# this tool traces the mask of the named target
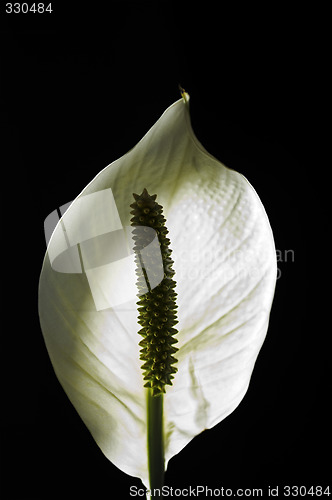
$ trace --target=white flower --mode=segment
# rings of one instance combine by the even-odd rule
[[[130,213],[133,193],[141,193],[146,187],[150,194],[157,194],[158,203],[163,206],[173,253],[178,309],[178,371],[164,398],[165,464],[200,432],[217,424],[236,408],[246,393],[255,361],[266,334],[275,285],[277,268],[273,236],[266,213],[254,189],[242,175],[227,168],[207,152],[195,137],[190,124],[188,97],[185,93],[182,98],[169,107],[157,122],[134,148],[100,172],[69,207],[58,224],[49,243],[40,278],[39,299],[40,320],[47,348],[56,374],[65,391],[104,454],[119,468],[130,475],[137,476],[148,486],[146,411],[146,392],[139,358],[135,264],[131,246]]]

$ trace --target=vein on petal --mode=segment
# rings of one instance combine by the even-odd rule
[[[94,376],[89,372],[80,364],[72,357],[71,358],[71,362],[81,370],[85,375],[86,376],[92,380],[117,401],[129,412],[134,419],[139,420],[143,425],[144,423],[134,412],[127,404],[118,397],[109,389],[104,385]],[[74,389],[78,390],[71,382],[67,379],[68,382]],[[78,392],[80,392],[84,395],[85,394],[80,391]]]

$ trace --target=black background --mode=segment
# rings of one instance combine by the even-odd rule
[[[281,258],[280,271],[267,339],[258,358],[248,393],[236,411],[219,425],[195,438],[169,465],[165,484],[175,487],[196,486],[246,488],[289,485],[328,485],[330,464],[325,455],[331,443],[328,421],[328,371],[324,344],[308,325],[308,259],[306,253],[308,210],[305,200],[313,168],[304,164],[312,148],[315,123],[310,119],[317,97],[313,84],[317,61],[310,30],[315,24],[310,12],[274,6],[257,8],[206,2],[195,5],[164,1],[110,2],[111,6],[52,2],[53,14],[5,15],[2,7],[3,37],[2,106],[4,121],[6,154],[3,169],[4,222],[9,225],[6,268],[8,305],[4,311],[13,318],[3,330],[10,346],[3,351],[3,438],[2,472],[9,487],[5,499],[77,498],[82,495],[100,498],[120,492],[121,498],[129,498],[129,485],[141,485],[140,481],[121,472],[102,455],[55,378],[43,341],[37,313],[37,286],[45,248],[43,221],[52,210],[73,199],[100,170],[134,146],[167,107],[179,97],[178,83],[190,93],[193,130],[206,149],[228,166],[244,174],[257,191],[267,211]]]

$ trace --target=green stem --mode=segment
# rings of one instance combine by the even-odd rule
[[[160,497],[157,492],[156,497],[152,496],[152,498],[162,498],[161,492],[164,481],[164,451],[163,428],[163,395],[153,396],[152,393],[152,389],[149,388],[147,398],[147,418],[148,440],[148,459],[149,475],[150,489],[153,493],[153,489],[160,489]]]

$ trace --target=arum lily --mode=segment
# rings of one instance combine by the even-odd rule
[[[161,435],[160,449],[166,464],[198,434],[222,421],[239,405],[247,390],[256,359],[266,334],[275,285],[277,268],[273,236],[266,213],[254,189],[242,175],[226,167],[207,152],[194,135],[190,122],[188,93],[183,92],[182,98],[169,107],[155,124],[134,148],[100,172],[71,204],[62,208],[63,214],[49,242],[40,278],[39,295],[39,310],[41,325],[49,355],[59,381],[98,445],[109,460],[127,474],[139,477],[148,488],[151,480],[147,448],[153,447],[154,431]],[[173,356],[167,385],[154,386],[164,396],[151,396],[153,385],[148,376],[152,363],[144,364],[144,340],[138,333],[142,325],[139,314],[146,314],[144,297],[159,286],[165,276],[156,265],[149,274],[149,264],[162,248],[159,231],[143,217],[141,226],[146,233],[144,242],[138,233],[140,212],[135,204],[143,196],[149,196],[162,208],[172,254],[169,279],[175,279],[173,318],[174,341],[168,341]],[[151,412],[151,400],[157,413],[157,431],[146,425]],[[170,252],[161,259],[170,259]],[[160,310],[158,301],[154,311]]]

